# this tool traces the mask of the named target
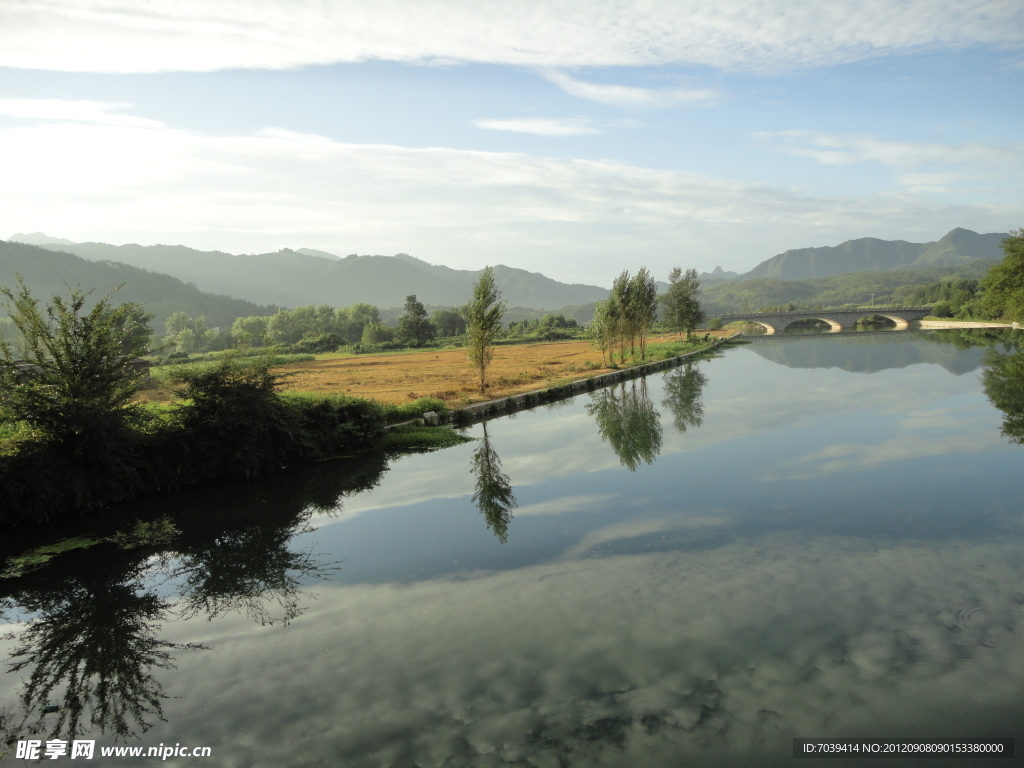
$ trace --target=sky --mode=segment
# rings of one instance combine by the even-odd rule
[[[863,236],[933,242],[954,227],[1001,233],[1024,226],[1024,86],[1024,5],[1017,0],[672,0],[505,0],[500,3],[424,0],[0,0],[0,237],[36,231],[77,241],[166,243],[245,254],[308,246],[342,255],[407,253],[430,262],[468,270],[499,263],[543,273],[560,280],[607,286],[619,271],[646,266],[661,280],[672,267],[743,271],[789,248],[832,245]]]

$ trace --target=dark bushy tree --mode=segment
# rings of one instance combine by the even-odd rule
[[[409,346],[420,347],[434,339],[435,329],[429,320],[425,308],[415,295],[406,296],[403,315],[399,318],[398,331],[398,338],[400,342]]]

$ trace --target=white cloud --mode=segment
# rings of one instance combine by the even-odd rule
[[[483,129],[515,132],[554,137],[567,137],[591,134],[599,134],[604,132],[593,125],[592,121],[585,119],[518,118],[506,119],[486,119],[482,118],[471,121],[475,127]]]
[[[54,120],[93,123],[108,125],[138,127],[163,127],[161,122],[131,115],[116,114],[117,111],[128,109],[131,104],[117,104],[88,101],[79,101],[52,99],[0,99],[0,115],[19,118]]]
[[[730,0],[712,4],[699,0],[653,3],[642,0],[570,0],[554,3],[543,0],[510,0],[500,3],[469,3],[451,0],[245,0],[226,4],[186,0],[9,0],[0,9],[0,27],[5,31],[0,66],[107,72],[202,71],[230,68],[283,68],[367,60],[483,62],[541,67],[578,66],[652,65],[677,62],[736,68],[820,66],[921,49],[949,49],[976,45],[1019,46],[1024,36],[1024,7],[1016,0],[857,0],[765,2],[761,0]]]
[[[663,106],[674,103],[695,103],[711,101],[719,97],[719,91],[712,89],[663,88],[658,89],[587,82],[576,79],[564,73],[550,70],[543,73],[545,78],[557,85],[572,96],[602,103],[620,106]]]
[[[333,252],[393,253],[402,251],[454,267],[478,268],[483,254],[493,263],[504,262],[574,282],[602,282],[619,270],[644,265],[663,274],[678,262],[680,245],[708,260],[695,267],[745,267],[801,242],[839,241],[868,232],[876,236],[933,239],[955,225],[986,231],[1001,231],[1014,223],[1020,208],[1020,191],[985,203],[941,202],[906,191],[861,198],[816,196],[788,187],[748,183],[684,171],[647,168],[609,160],[560,159],[519,153],[341,143],[324,137],[272,129],[245,136],[209,136],[170,128],[120,124],[47,121],[0,128],[0,160],[5,182],[0,191],[0,232],[43,232],[76,240],[173,242],[232,251],[293,247],[299,242]],[[47,114],[89,114],[98,119],[114,110],[107,104],[89,110],[45,102]],[[637,264],[621,262],[625,252],[637,254]]]

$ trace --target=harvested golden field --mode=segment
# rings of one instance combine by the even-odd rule
[[[601,367],[601,354],[587,341],[563,341],[497,347],[487,374],[488,386],[486,395],[480,395],[476,371],[469,366],[464,349],[446,351],[428,350],[422,352],[321,359],[284,366],[278,370],[298,373],[286,386],[287,390],[332,393],[343,393],[390,403],[401,403],[427,396],[443,399],[451,406],[457,407],[464,404],[542,388],[554,382],[585,377],[609,370]],[[650,343],[674,340],[674,336],[651,338]]]

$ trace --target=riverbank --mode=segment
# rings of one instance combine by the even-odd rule
[[[629,367],[594,375],[585,376],[554,386],[494,399],[451,410],[445,414],[425,413],[423,419],[424,423],[433,425],[453,423],[459,425],[466,425],[502,414],[507,414],[572,397],[582,393],[597,390],[620,382],[676,367],[697,356],[705,354],[742,335],[736,333],[726,336],[720,336],[702,348],[664,359],[634,364]]]
[[[913,327],[918,327],[922,329],[960,329],[983,328],[1021,328],[1020,324],[1016,323],[983,322],[979,321],[932,320],[919,320]]]
[[[465,349],[442,350],[431,349],[400,355],[364,355],[342,358],[332,355],[318,356],[317,360],[281,366],[278,370],[293,376],[284,389],[323,394],[341,394],[393,404],[403,404],[425,396],[443,401],[448,409],[462,409],[472,404],[525,393],[615,371],[588,340],[565,341],[529,343],[497,347],[487,373],[488,386],[485,393],[481,395],[477,375],[467,362]],[[669,346],[679,346],[679,352],[692,351],[673,335],[662,334],[649,339],[650,355],[672,356]],[[715,339],[732,335],[733,331],[711,331],[710,336]]]

